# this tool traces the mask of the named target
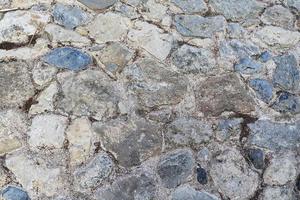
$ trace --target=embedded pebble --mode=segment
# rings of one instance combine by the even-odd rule
[[[271,101],[273,94],[273,87],[271,83],[266,80],[262,79],[253,79],[249,81],[250,88],[251,86],[255,91],[258,97],[263,101],[267,103]]]
[[[11,186],[6,187],[4,190],[3,190],[1,194],[4,199],[5,200],[30,200],[29,196],[28,196],[27,192],[26,192],[23,190],[17,187]]]

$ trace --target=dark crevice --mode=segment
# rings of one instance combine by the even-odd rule
[[[16,49],[22,47],[24,47],[30,45],[34,45],[36,44],[36,40],[41,36],[37,35],[31,35],[29,36],[30,40],[31,41],[24,43],[18,43],[8,42],[4,42],[0,43],[0,49],[9,50]]]

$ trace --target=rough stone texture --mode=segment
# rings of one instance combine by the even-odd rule
[[[177,188],[172,195],[172,200],[188,200],[186,199],[193,200],[199,200],[197,199],[206,200],[215,200],[219,199],[217,197],[206,192],[205,191],[203,192],[196,191],[196,190],[189,186],[183,186],[178,188]]]
[[[92,9],[99,10],[105,9],[111,6],[117,2],[117,0],[104,0],[98,1],[100,0],[80,0],[78,1],[89,7]]]
[[[260,199],[267,200],[295,200],[297,199],[294,194],[292,189],[291,188],[283,187],[268,187],[263,191],[262,198]]]
[[[198,13],[204,13],[208,11],[208,8],[206,2],[203,0],[184,0],[186,1],[178,0],[172,0],[173,3],[182,9],[185,13],[189,14]]]
[[[267,103],[272,99],[273,93],[273,87],[271,83],[266,80],[262,79],[253,79],[251,80],[250,80],[249,84],[257,94],[258,97],[263,101]]]
[[[279,94],[276,100],[272,106],[273,109],[279,112],[283,113],[287,113],[296,114],[300,113],[300,97],[287,92],[283,92]]]
[[[219,116],[222,112],[229,111],[241,113],[246,113],[251,112],[254,108],[254,102],[250,95],[248,94],[246,89],[244,88],[239,79],[235,74],[228,74],[217,77],[212,77],[202,81],[198,84],[195,90],[196,100],[196,106],[198,111],[203,112],[207,116]]]

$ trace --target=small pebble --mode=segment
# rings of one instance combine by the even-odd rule
[[[5,188],[2,192],[2,196],[4,199],[5,200],[30,200],[29,196],[28,196],[27,192],[23,191],[23,190],[13,186],[9,186]]]
[[[207,174],[206,170],[200,167],[198,167],[197,170],[197,180],[199,183],[204,185],[207,184],[208,180]]]
[[[263,169],[265,165],[264,159],[265,160],[264,152],[262,150],[258,149],[249,149],[247,153],[248,153],[248,156],[250,160],[254,166],[255,168],[259,169]]]

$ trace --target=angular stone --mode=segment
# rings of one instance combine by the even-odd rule
[[[257,146],[269,149],[273,151],[277,151],[282,149],[285,150],[293,150],[299,148],[300,136],[300,122],[290,123],[278,123],[272,122],[268,120],[260,120],[248,125],[248,127],[250,130],[250,134],[248,140],[248,144]]]
[[[34,87],[29,74],[28,67],[27,63],[20,61],[14,61],[12,62],[0,62],[0,108],[15,107],[19,106],[22,107],[25,102],[34,95]]]
[[[60,48],[57,48],[53,50],[42,58],[45,62],[51,65],[53,65],[59,68],[69,69],[75,71],[79,70],[84,69],[89,65],[92,63],[92,58],[87,54],[77,49],[69,47],[64,47]]]
[[[225,141],[231,138],[236,138],[240,136],[241,130],[241,124],[243,121],[243,119],[239,118],[236,118],[232,119],[223,119],[219,121],[217,126],[216,133],[216,138],[221,141]]]
[[[119,41],[128,34],[127,33],[127,32],[131,25],[130,19],[122,16],[118,14],[110,12],[106,13],[97,15],[95,19],[90,23],[86,27],[88,31],[90,36],[95,39],[97,43],[103,43],[111,41]]]
[[[99,135],[102,144],[105,149],[113,153],[119,162],[119,164],[125,167],[130,167],[139,165],[145,160],[161,151],[162,145],[162,136],[159,129],[159,126],[153,123],[141,120],[137,121],[122,121],[116,120],[111,122],[103,123],[94,123],[93,126],[94,131]],[[123,150],[126,149],[126,151]]]
[[[173,3],[182,9],[185,13],[190,14],[198,13],[202,14],[208,11],[208,8],[206,2],[203,0],[184,0],[186,1],[178,0],[172,0]]]
[[[262,199],[265,200],[295,200],[297,199],[294,195],[293,189],[289,187],[266,187],[263,192],[262,195]]]
[[[262,68],[262,65],[258,62],[249,57],[245,57],[240,59],[239,63],[237,63],[234,67],[235,71],[245,74],[252,74],[260,72]]]
[[[66,128],[68,123],[68,119],[65,117],[57,115],[51,114],[47,114],[43,115],[39,115],[33,118],[31,127],[29,132],[28,133],[29,138],[28,142],[30,146],[34,149],[37,149],[42,147],[55,148],[62,148],[63,146],[65,137],[64,132]]]
[[[272,108],[279,112],[283,113],[287,113],[296,114],[300,113],[300,97],[287,92],[281,92],[272,106]]]
[[[78,192],[87,191],[94,189],[106,179],[111,174],[113,167],[113,162],[109,156],[105,153],[101,153],[97,155],[94,158],[84,166],[78,169],[74,172],[74,181],[75,187]]]
[[[89,18],[88,14],[78,7],[70,5],[58,4],[56,4],[53,9],[52,14],[55,22],[63,26],[68,29],[73,29],[88,22]]]
[[[273,84],[280,87],[285,90],[296,91],[299,89],[300,85],[300,73],[298,67],[297,61],[294,55],[290,54],[291,55],[287,55],[279,56],[274,58],[274,62],[276,63],[276,68],[274,72],[273,79]]]
[[[9,186],[5,188],[1,193],[3,199],[6,200],[30,200],[30,198],[27,193],[23,190],[17,187],[11,186]]]
[[[216,187],[219,188],[220,192],[226,196],[231,199],[247,199],[254,195],[258,187],[259,181],[258,174],[252,171],[247,164],[245,160],[242,156],[237,150],[233,149],[227,149],[221,154],[216,156],[215,160],[210,170],[210,174]]]
[[[117,111],[117,105],[120,99],[120,93],[119,88],[115,82],[111,81],[102,71],[96,70],[86,70],[79,73],[63,73],[58,76],[58,80],[61,85],[62,92],[57,100],[57,107],[67,112],[77,116],[91,116],[95,118],[101,120],[104,116],[108,118],[115,115]]]
[[[78,1],[92,9],[99,10],[105,9],[113,5],[118,1],[116,0],[99,0],[101,1],[97,0],[80,0]]]
[[[251,161],[255,168],[259,169],[263,169],[265,166],[265,157],[264,153],[261,149],[257,149],[251,148],[253,149],[248,149],[247,151],[247,155],[250,161]]]
[[[217,64],[216,63],[213,52],[207,49],[202,48],[198,48],[191,46],[187,45],[183,45],[172,54],[172,59],[173,63],[179,70],[180,71],[184,73],[202,73],[206,74],[209,73],[215,69]]]
[[[128,34],[128,38],[137,45],[138,45],[160,60],[164,60],[169,54],[172,47],[173,38],[170,34],[166,34],[163,30],[151,24],[145,22],[141,22],[139,21],[135,23],[135,29],[131,29]]]
[[[153,59],[145,58],[140,60],[134,64],[124,69],[124,73],[127,79],[128,88],[134,92],[138,98],[140,104],[149,108],[154,107],[165,105],[172,105],[177,104],[181,102],[186,92],[187,88],[187,83],[186,78],[168,69],[168,67],[157,61]]]
[[[208,122],[203,121],[195,119],[196,118],[178,118],[168,125],[166,134],[165,136],[168,142],[172,143],[176,145],[183,145],[192,146],[201,144],[209,141],[213,134],[212,125]]]
[[[172,196],[172,200],[217,200],[220,199],[211,194],[204,191],[200,192],[201,191],[196,191],[195,189],[190,186],[186,185],[188,186],[183,186],[179,187],[173,192]]]
[[[93,134],[91,124],[89,120],[85,117],[81,117],[83,118],[78,118],[73,121],[72,122],[68,128],[66,132],[66,136],[68,140],[69,143],[70,161],[71,166],[73,166],[81,164],[85,162],[89,157],[91,155]]]
[[[196,110],[203,112],[205,116],[217,116],[221,114],[226,111],[241,113],[248,113],[254,110],[254,105],[255,105],[254,101],[248,93],[244,86],[242,84],[238,77],[234,74],[224,74],[226,75],[211,77],[206,79],[197,84],[195,91],[196,101]]]
[[[272,25],[282,27],[288,29],[292,29],[294,26],[295,17],[294,16],[288,9],[280,5],[274,5],[274,6],[267,8],[266,9],[261,17],[262,22],[268,25]]]
[[[176,150],[168,153],[160,158],[160,160],[157,167],[157,172],[161,180],[164,187],[169,188],[174,188],[181,184],[185,182],[188,177],[190,176],[193,171],[194,166],[195,162],[193,157],[192,152],[186,149],[179,149],[181,150]]]
[[[289,182],[296,180],[297,174],[297,162],[294,154],[286,153],[282,155],[273,159],[272,159],[270,164],[265,171],[263,176],[264,182],[265,183],[269,185],[284,185]]]
[[[287,2],[288,6],[289,6],[298,10],[299,12],[300,10],[300,1],[298,0],[287,0]]]
[[[156,199],[157,186],[153,177],[145,172],[141,172],[140,174],[127,176],[119,179],[114,182],[111,186],[107,186],[106,188],[100,189],[100,190],[95,196],[96,199],[117,200],[134,200],[132,199],[141,200],[151,200]]]
[[[224,33],[226,29],[227,25],[225,18],[223,16],[205,17],[200,16],[196,15],[176,15],[175,17],[175,21],[174,21],[177,31],[184,36],[193,37],[211,38],[215,34],[219,32]]]
[[[251,18],[255,18],[259,13],[262,9],[262,8],[258,3],[256,0],[249,0],[245,1],[235,0],[209,0],[209,3],[216,12],[225,16],[226,19],[234,21],[242,21]]]
[[[262,79],[253,79],[249,81],[249,83],[250,87],[255,91],[258,97],[258,98],[267,103],[271,101],[273,94],[273,87],[271,83],[266,80]]]

